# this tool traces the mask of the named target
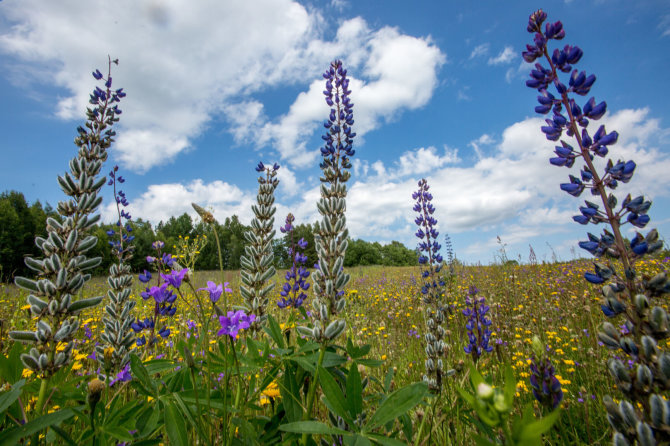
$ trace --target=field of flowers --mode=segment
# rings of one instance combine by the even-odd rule
[[[507,364],[512,365],[516,382],[515,411],[531,403],[538,414],[543,410],[530,391],[531,338],[536,334],[545,343],[563,392],[562,417],[544,439],[551,444],[608,444],[612,435],[602,407],[602,396],[612,392],[613,380],[604,372],[610,352],[598,339],[596,334],[600,322],[601,292],[582,278],[591,266],[589,262],[576,261],[568,263],[516,265],[458,266],[445,298],[454,311],[448,317],[446,362],[456,369],[455,375],[450,377],[436,407],[420,406],[409,413],[414,420],[433,410],[421,444],[469,444],[474,425],[467,422],[473,415],[458,395],[456,387],[467,387],[471,356],[465,353],[467,317],[462,314],[469,285],[476,285],[490,306],[492,352],[483,354],[476,366],[495,383],[501,381],[501,374]],[[348,325],[345,337],[360,345],[370,344],[370,366],[358,365],[359,372],[380,386],[389,385],[389,391],[422,380],[425,343],[422,339],[424,322],[421,310],[419,272],[417,268],[360,267],[351,271],[352,278],[346,292]],[[100,365],[93,357],[94,347],[104,329],[102,307],[81,315],[82,325],[77,335],[71,372],[79,378],[73,382],[73,388],[55,390],[54,401],[66,401],[74,395],[83,401],[86,397],[86,384],[95,377]],[[201,325],[187,308],[198,305],[193,292],[184,292],[185,301],[169,323],[170,336],[160,340],[153,350],[131,347],[149,368],[152,364],[159,370],[174,362],[177,368],[187,366],[176,347],[182,341],[203,335]],[[3,330],[0,340],[4,356],[19,345],[7,339],[6,326],[21,328],[22,321],[34,326],[25,303],[25,293],[12,285],[5,285],[0,293],[0,318]],[[255,414],[272,417],[282,398],[277,377],[260,392]],[[304,323],[294,310],[272,305],[271,312],[284,333],[294,333],[295,322]],[[223,277],[233,291],[229,296],[231,304],[242,304],[238,272],[226,271]],[[130,298],[137,302],[136,315],[149,315],[154,301],[140,298],[143,289],[137,281]],[[640,268],[648,276],[668,269],[670,257],[647,260]],[[87,294],[96,295],[107,293],[106,278],[95,278],[90,284]],[[220,272],[196,272],[191,280],[198,283],[220,279]],[[20,375],[27,380],[26,387],[36,391],[37,379],[30,370],[21,368]],[[139,397],[131,386],[117,388],[125,402]],[[218,326],[209,328],[208,338],[213,346],[219,341]],[[27,413],[34,409],[36,395],[25,402]],[[255,378],[258,387],[265,379],[264,371],[260,370]],[[149,407],[156,408],[158,403],[150,396],[144,396]],[[320,407],[317,418],[326,419],[325,407]],[[276,292],[271,300],[277,301],[281,298]],[[59,409],[59,403],[51,406],[52,411]]]
[[[92,76],[103,85],[92,92],[85,127],[78,127],[77,154],[58,183],[69,199],[58,204],[58,216],[46,218],[47,236],[34,239],[42,255],[24,258],[31,275],[18,277],[0,293],[0,444],[46,444],[367,445],[490,445],[578,444],[653,445],[670,443],[670,372],[667,253],[657,231],[625,233],[621,226],[647,227],[651,203],[642,196],[617,198],[612,191],[633,178],[636,162],[607,160],[602,170],[593,161],[607,156],[619,133],[600,127],[591,135],[585,127],[605,114],[607,104],[591,98],[581,108],[570,95],[587,96],[596,77],[571,69],[583,56],[580,47],[566,45],[549,55],[548,42],[565,38],[562,22],[546,22],[547,15],[541,9],[530,15],[527,30],[535,36],[522,57],[535,66],[526,85],[539,91],[537,113],[552,116],[541,129],[550,141],[561,141],[549,163],[569,170],[579,158],[580,177],[572,175],[559,189],[577,198],[587,189],[598,203],[585,200],[574,222],[607,226],[578,245],[597,259],[539,265],[532,254],[527,265],[507,260],[502,245],[499,265],[466,267],[454,261],[449,238],[445,237],[447,260],[443,259],[432,192],[425,178],[412,195],[418,266],[413,268],[343,268],[350,237],[346,222],[347,181],[351,178],[354,118],[347,71],[337,59],[323,72],[325,101],[332,110],[324,124],[318,211],[322,219],[313,225],[317,264],[307,266],[306,241],[294,236],[295,217],[289,213],[280,229],[291,268],[278,273],[273,250],[279,164],[258,163],[258,192],[238,271],[224,271],[221,246],[213,213],[194,203],[193,207],[217,240],[219,272],[194,272],[195,261],[156,240],[142,272],[132,272],[128,262],[133,254],[133,226],[118,167],[101,177],[124,89],[112,90],[111,58],[106,76],[96,69]],[[119,221],[107,233],[114,261],[106,278],[93,278],[88,272],[102,261],[86,253],[98,242],[91,233],[99,220],[100,190],[105,183],[113,187]],[[571,73],[567,85],[561,83],[559,73]]]

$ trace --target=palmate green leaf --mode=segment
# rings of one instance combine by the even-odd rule
[[[4,413],[19,397],[21,394],[22,388],[25,383],[25,379],[22,379],[14,384],[13,384],[10,390],[1,394],[0,395],[0,414]]]
[[[30,421],[24,425],[16,427],[16,428],[0,433],[0,446],[13,446],[19,443],[21,439],[38,432],[48,427],[59,423],[70,418],[75,414],[71,409],[65,409],[47,414]]]
[[[174,403],[170,401],[165,401],[164,414],[165,429],[171,444],[178,446],[188,446],[188,439],[185,421],[183,417],[179,412]]]
[[[279,429],[285,432],[330,435],[342,435],[349,436],[353,435],[352,433],[338,428],[331,427],[324,423],[316,421],[299,421],[297,422],[289,423],[281,425]]]
[[[347,403],[340,387],[330,373],[321,366],[318,370],[318,380],[325,396],[327,406],[332,412],[341,417],[351,425],[353,424],[353,420],[347,409]]]
[[[427,384],[423,382],[418,382],[402,388],[392,393],[379,407],[369,420],[365,427],[365,431],[370,431],[393,420],[414,407],[428,394],[428,388]]]

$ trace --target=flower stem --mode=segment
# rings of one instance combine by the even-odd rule
[[[306,411],[303,416],[303,421],[308,421],[311,416],[316,392],[316,388],[318,384],[318,371],[321,367],[325,356],[326,348],[326,343],[323,343],[321,346],[318,360],[313,379],[308,392],[308,403]],[[309,436],[306,432],[302,435],[301,444],[304,446],[306,446]]]
[[[49,384],[50,378],[49,376],[42,378],[36,406],[37,414],[42,415],[44,411],[45,400]]]
[[[218,255],[219,265],[222,281],[222,285],[225,281],[222,257],[221,247],[218,235],[215,224],[213,222],[211,225],[217,244]],[[224,293],[223,300],[223,312],[226,313],[227,311],[227,298],[226,293]]]

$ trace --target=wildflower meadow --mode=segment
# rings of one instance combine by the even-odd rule
[[[496,263],[470,265],[458,260],[444,222],[437,219],[434,199],[443,192],[417,176],[413,195],[404,197],[416,246],[394,246],[393,262],[382,265],[352,264],[352,253],[362,246],[350,238],[346,205],[355,182],[357,92],[345,60],[334,60],[323,69],[322,98],[330,111],[324,118],[319,158],[318,223],[300,222],[294,214],[278,215],[276,194],[283,166],[273,160],[262,160],[250,174],[258,179],[249,227],[234,219],[221,221],[203,203],[188,203],[198,215],[198,235],[182,233],[170,240],[147,240],[145,227],[127,211],[132,198],[123,191],[134,177],[108,162],[127,93],[113,82],[114,72],[123,61],[110,58],[104,70],[93,69],[85,123],[78,127],[71,161],[57,181],[64,199],[45,218],[45,234],[33,238],[37,251],[25,253],[24,266],[10,283],[0,284],[0,444],[137,445],[563,445],[574,444],[657,445],[670,443],[670,321],[668,305],[670,254],[651,222],[651,202],[643,196],[617,195],[617,186],[635,181],[636,163],[617,155],[618,132],[596,122],[606,114],[607,102],[597,99],[596,76],[580,64],[584,51],[569,41],[569,26],[537,9],[527,18],[528,43],[522,54],[527,66],[528,107],[547,119],[536,131],[555,143],[555,152],[546,154],[546,162],[567,174],[555,192],[576,197],[574,222],[592,228],[578,244],[586,258],[569,261],[538,262],[531,246],[528,261],[508,260],[502,241]],[[108,200],[115,204],[115,222],[102,229],[100,206]],[[212,261],[201,269],[206,254]]]

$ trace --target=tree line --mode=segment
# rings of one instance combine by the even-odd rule
[[[57,211],[48,204],[42,205],[39,200],[29,205],[22,193],[15,191],[8,191],[0,194],[0,281],[11,281],[15,275],[32,275],[32,271],[25,266],[24,257],[40,255],[34,241],[36,236],[47,237],[46,222],[48,216],[61,221]],[[185,213],[177,217],[170,217],[166,222],[160,221],[154,228],[149,222],[138,219],[131,222],[134,250],[134,254],[129,263],[135,273],[147,268],[146,257],[154,254],[151,244],[158,239],[165,242],[165,252],[177,254],[177,247],[194,241],[195,237],[202,237],[203,244],[196,258],[195,267],[198,271],[218,269],[219,261],[215,237],[211,227],[199,220],[195,221]],[[404,266],[417,265],[417,253],[396,240],[384,246],[377,242],[350,239],[344,263],[346,267],[366,265]],[[244,233],[251,228],[240,222],[238,216],[234,215],[216,224],[217,234],[221,242],[223,269],[235,270],[240,268],[240,259],[246,243]],[[114,261],[109,244],[108,231],[117,229],[116,224],[101,224],[94,227],[92,234],[98,238],[97,245],[89,252],[89,256],[100,256],[103,262],[94,273],[103,275]],[[309,243],[304,253],[308,259],[307,265],[313,266],[318,260],[314,243],[314,224],[306,223],[294,226],[293,236],[295,241],[303,238]],[[279,233],[273,242],[275,265],[278,269],[287,268],[291,261],[288,251],[291,241],[288,236]]]

